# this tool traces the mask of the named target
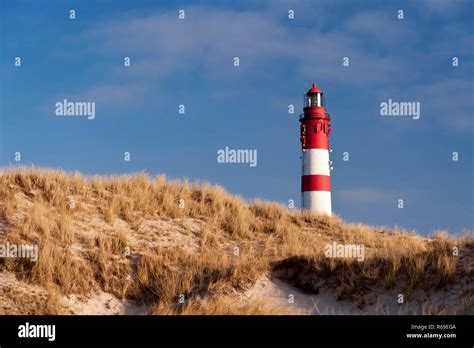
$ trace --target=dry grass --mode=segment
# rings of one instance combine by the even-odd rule
[[[394,253],[382,256],[375,255],[362,262],[352,259],[332,259],[319,255],[315,257],[292,257],[275,263],[274,272],[281,278],[293,281],[301,288],[309,292],[318,293],[320,289],[328,285],[336,289],[339,299],[355,299],[370,292],[373,287],[381,287],[387,289],[396,288],[409,298],[415,290],[420,289],[428,293],[431,289],[440,289],[452,283],[455,277],[466,277],[472,279],[472,266],[459,261],[459,257],[453,256],[452,249],[454,242],[434,238],[428,250],[416,253]],[[472,242],[462,241],[457,244],[464,249],[473,250],[474,246]]]
[[[264,301],[260,300],[261,301],[256,300],[241,304],[240,304],[232,297],[220,296],[222,297],[214,298],[207,300],[197,299],[192,301],[183,308],[180,314],[187,315],[282,315],[287,314],[286,309],[271,305]],[[158,309],[153,312],[153,314],[165,314]]]
[[[409,232],[345,223],[338,217],[317,216],[289,210],[281,205],[260,201],[248,202],[237,196],[230,195],[220,187],[181,181],[169,181],[163,176],[153,178],[143,174],[126,175],[115,177],[85,177],[79,174],[33,168],[15,168],[0,171],[0,220],[5,223],[4,237],[11,242],[38,244],[40,252],[39,261],[0,259],[0,269],[18,274],[21,279],[51,289],[51,293],[88,295],[99,289],[123,298],[135,299],[148,305],[152,313],[169,314],[230,314],[275,313],[275,309],[261,303],[237,304],[234,294],[247,288],[262,274],[276,268],[280,276],[290,279],[303,289],[317,292],[322,285],[337,288],[341,298],[347,298],[367,291],[373,286],[393,287],[401,286],[409,293],[418,288],[427,289],[447,286],[459,277],[472,277],[472,265],[463,255],[471,255],[474,248],[472,236],[457,241],[440,234],[430,241]],[[153,246],[139,241],[153,236],[139,229],[144,221],[167,221],[174,224],[193,219],[201,225],[197,232],[184,227],[186,238],[196,238],[198,247],[192,248],[177,244]],[[323,257],[324,245],[334,242],[363,244],[366,249],[364,262],[330,259]],[[453,246],[459,248],[461,257],[452,256]],[[49,305],[43,312],[53,312]]]

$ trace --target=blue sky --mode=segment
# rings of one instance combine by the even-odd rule
[[[425,234],[437,229],[447,229],[451,232],[474,228],[473,213],[473,1],[257,1],[22,1],[0,0],[1,33],[0,166],[32,164],[78,171],[88,174],[114,174],[139,171],[214,183],[248,199],[259,198],[287,203],[291,198],[300,205],[300,179],[301,171],[298,114],[302,112],[302,95],[314,81],[323,89],[332,122],[331,138],[333,210],[345,220],[379,225],[398,226]],[[82,117],[59,117],[55,115],[55,103],[65,99],[96,102],[96,116],[93,121]],[[380,116],[380,103],[387,100],[420,102],[421,119]],[[227,146],[236,149],[258,149],[258,165],[217,163],[217,151]],[[123,67],[123,58],[131,57],[131,67]],[[131,162],[123,161],[123,152],[131,152]],[[76,20],[69,20],[69,9],[76,10]],[[21,152],[21,163],[14,162],[14,152]],[[185,10],[185,20],[177,19],[180,8]],[[186,114],[178,114],[179,104],[185,104]],[[288,104],[295,104],[295,114],[288,114]],[[458,57],[460,66],[452,67],[452,57]],[[452,161],[452,152],[459,152],[459,162]],[[404,209],[397,208],[397,199],[404,199]],[[398,9],[404,10],[404,20],[397,19]],[[240,67],[233,67],[234,57],[240,57]],[[289,9],[295,10],[295,19],[288,19]],[[343,57],[349,57],[349,67],[342,66]],[[15,67],[15,57],[21,57],[21,67]],[[349,152],[349,161],[343,161],[343,152]]]

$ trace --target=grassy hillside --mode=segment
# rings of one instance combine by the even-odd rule
[[[363,308],[366,296],[376,289],[395,290],[408,298],[455,286],[464,306],[444,310],[459,313],[472,307],[473,257],[474,244],[472,235],[454,240],[442,232],[428,239],[409,232],[342,222],[341,218],[318,216],[290,210],[281,205],[262,201],[247,202],[240,197],[231,195],[219,187],[183,181],[169,181],[163,176],[153,178],[143,174],[127,175],[115,177],[85,177],[77,173],[31,168],[16,168],[0,171],[0,238],[16,244],[38,244],[39,256],[37,262],[26,259],[0,258],[0,272],[15,275],[15,279],[41,292],[40,300],[27,296],[22,300],[13,289],[0,291],[0,313],[68,313],[60,299],[72,295],[86,298],[99,291],[109,293],[122,300],[132,300],[145,306],[149,314],[207,314],[230,313],[244,314],[281,313],[286,312],[269,301],[256,300],[242,301],[239,295],[254,284],[261,275],[272,274],[308,292],[318,293],[322,289],[332,289],[338,298],[354,301]],[[365,248],[365,259],[361,262],[348,258],[329,258],[324,255],[324,246],[334,242],[344,244],[362,244]]]

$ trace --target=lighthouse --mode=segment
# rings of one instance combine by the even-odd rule
[[[302,178],[301,182],[302,200],[302,209],[321,214],[332,215],[331,203],[330,178],[331,162],[329,158],[329,136],[331,131],[330,120],[330,116],[326,111],[324,96],[323,92],[314,83],[304,96],[304,113],[300,115],[300,138],[302,145]]]

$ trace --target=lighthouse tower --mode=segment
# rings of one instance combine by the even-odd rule
[[[330,178],[331,162],[329,159],[329,136],[331,131],[330,118],[326,111],[323,93],[314,83],[304,97],[304,114],[300,115],[300,129],[302,148],[302,183],[301,187],[302,195],[302,208],[319,214],[331,215],[332,211],[331,206]]]

